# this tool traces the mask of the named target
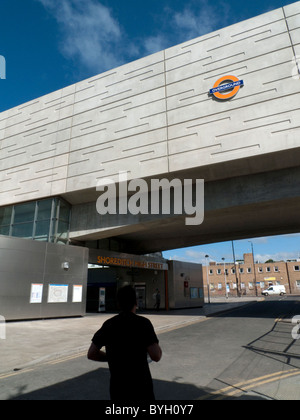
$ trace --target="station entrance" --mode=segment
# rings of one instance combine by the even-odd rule
[[[137,297],[138,309],[141,312],[145,310],[153,310],[157,304],[157,295],[159,293],[160,309],[168,309],[168,265],[166,260],[159,258],[135,256],[136,255],[118,254],[110,251],[94,250],[90,250],[89,257],[88,279],[87,286],[87,304],[86,308],[87,312],[113,312],[117,311],[116,300],[117,289],[126,285],[130,285],[135,288]]]

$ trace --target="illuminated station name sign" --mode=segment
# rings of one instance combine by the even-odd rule
[[[146,260],[142,260],[131,258],[107,257],[109,256],[98,256],[97,259],[97,263],[106,266],[114,266],[134,268],[148,269],[166,271],[164,270],[168,270],[168,265],[163,263],[155,262]]]

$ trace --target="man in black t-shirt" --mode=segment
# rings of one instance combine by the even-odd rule
[[[162,356],[162,352],[158,340],[151,323],[148,319],[136,315],[137,304],[135,290],[130,286],[126,286],[119,290],[117,298],[121,313],[105,322],[102,327],[94,336],[88,354],[90,360],[101,362],[108,362],[111,375],[110,390],[111,399],[118,401],[150,401],[155,399],[153,389],[153,383],[147,359],[148,354],[153,361],[159,362]],[[102,347],[106,347],[106,352],[101,351]]]

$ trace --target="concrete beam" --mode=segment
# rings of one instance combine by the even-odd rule
[[[82,241],[110,238],[119,239],[128,251],[139,254],[177,248],[229,240],[296,232],[300,231],[300,220],[299,216],[300,202],[300,166],[282,170],[210,182],[205,184],[205,216],[204,223],[199,226],[185,226],[185,217],[173,215],[167,216],[110,216],[101,217],[97,214],[95,203],[91,203],[74,206],[71,231],[71,239]]]

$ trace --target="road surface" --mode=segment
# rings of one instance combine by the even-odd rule
[[[300,400],[300,340],[295,337],[297,327],[292,322],[293,317],[300,314],[300,297],[269,298],[262,302],[255,303],[239,309],[202,320],[194,324],[159,334],[160,343],[164,353],[162,361],[158,364],[152,363],[151,368],[157,400],[192,401],[233,399],[284,400]],[[109,372],[105,364],[98,364],[87,360],[85,353],[67,355],[61,358],[36,365],[21,370],[0,375],[0,400],[109,400]]]

